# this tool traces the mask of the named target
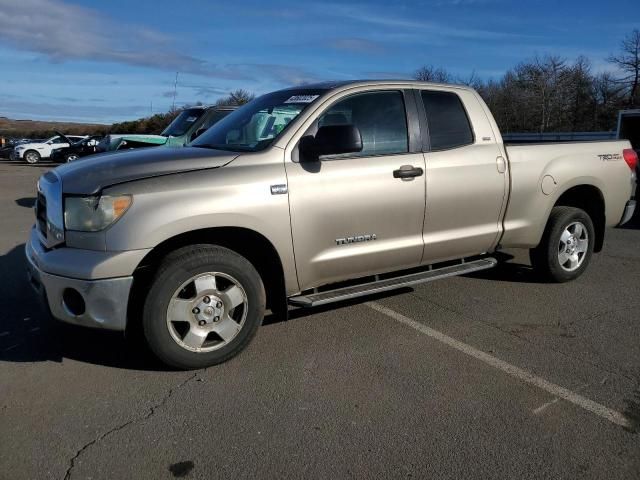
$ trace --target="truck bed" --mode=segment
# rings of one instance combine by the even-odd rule
[[[590,185],[598,189],[604,201],[606,222],[607,227],[617,225],[623,213],[626,202],[632,194],[633,188],[628,167],[622,156],[623,149],[630,148],[629,141],[558,142],[521,145],[505,145],[510,167],[510,195],[507,209],[503,223],[504,232],[501,241],[502,247],[521,247],[530,248],[536,246],[539,242],[551,209],[562,194],[577,185]],[[628,185],[628,189],[619,186]]]

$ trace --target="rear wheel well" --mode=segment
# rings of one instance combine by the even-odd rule
[[[602,250],[604,239],[606,219],[604,198],[601,191],[597,187],[590,185],[580,185],[571,188],[562,194],[556,202],[554,206],[568,206],[578,208],[583,210],[591,217],[595,231],[594,253]]]
[[[280,258],[275,248],[268,239],[253,230],[236,227],[218,227],[187,232],[168,239],[156,246],[142,261],[134,273],[134,281],[129,303],[129,319],[134,321],[127,321],[127,329],[138,324],[141,317],[143,300],[157,269],[167,254],[181,247],[198,244],[212,244],[221,246],[234,251],[244,257],[256,268],[262,279],[266,293],[267,307],[277,314],[281,314],[286,306],[286,294],[283,269]]]

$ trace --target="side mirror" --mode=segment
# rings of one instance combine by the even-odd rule
[[[361,152],[363,147],[361,134],[358,128],[353,125],[330,125],[319,128],[315,136],[306,136],[301,139],[300,148],[303,158],[310,160],[317,160],[319,156]]]

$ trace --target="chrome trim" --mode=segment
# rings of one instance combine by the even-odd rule
[[[626,205],[621,219],[619,224],[618,225],[620,226],[628,222],[633,216],[635,211],[636,205],[636,201],[634,200],[629,200]]]
[[[486,258],[462,263],[398,277],[375,281],[363,284],[346,287],[328,291],[304,295],[298,295],[287,298],[289,304],[300,307],[313,307],[351,299],[397,289],[414,286],[419,284],[488,269],[495,267],[497,263],[496,258],[488,257]]]
[[[38,184],[38,192],[44,196],[46,203],[46,233],[38,229],[42,243],[49,249],[64,242],[64,219],[62,189],[62,180],[55,171],[50,171],[40,177]]]
[[[285,184],[279,184],[275,185],[271,185],[270,190],[271,190],[271,194],[274,195],[284,194],[288,193],[288,186]]]

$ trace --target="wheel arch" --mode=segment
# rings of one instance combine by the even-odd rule
[[[153,278],[158,267],[167,254],[181,247],[198,244],[207,244],[218,245],[229,249],[241,255],[253,264],[263,280],[267,301],[267,308],[271,309],[276,315],[280,315],[286,307],[286,299],[285,276],[282,261],[274,245],[263,235],[253,230],[242,227],[213,227],[194,230],[178,234],[165,240],[153,248],[142,260],[134,272],[134,280],[129,303],[129,319],[134,321],[127,321],[127,329],[140,322],[134,320],[141,318],[142,301],[137,301],[146,295],[146,287]]]
[[[601,190],[597,186],[590,184],[582,184],[572,186],[560,194],[553,207],[560,206],[566,206],[578,208],[585,211],[591,218],[594,226],[595,233],[594,252],[599,252],[603,248],[606,220],[604,195]]]

